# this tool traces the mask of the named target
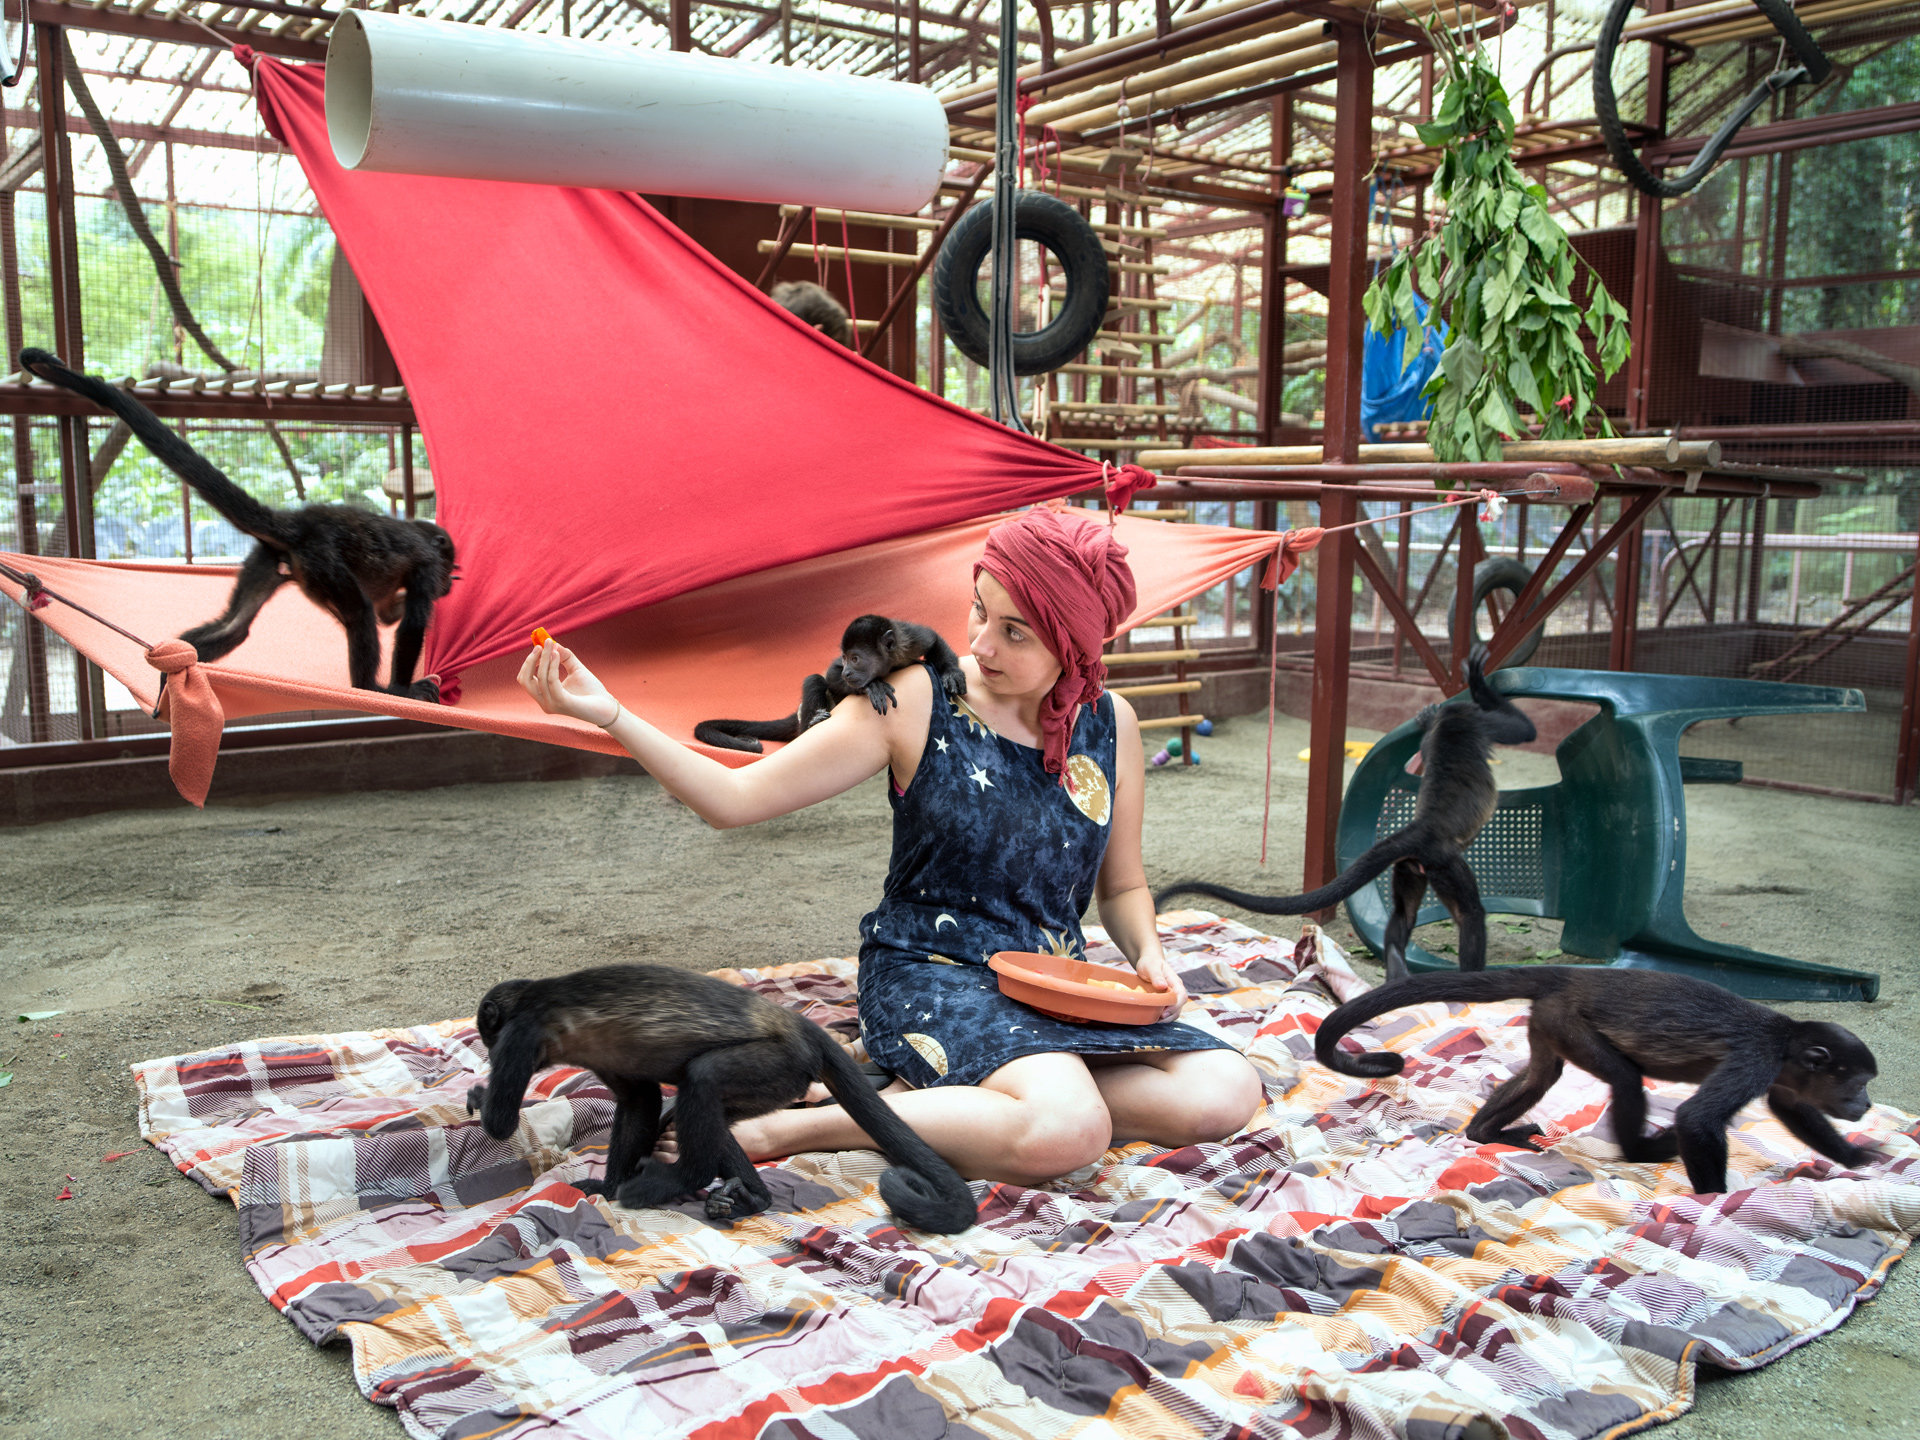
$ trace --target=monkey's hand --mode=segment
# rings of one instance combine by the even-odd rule
[[[488,1088],[483,1084],[471,1086],[467,1093],[465,1104],[467,1112],[471,1115],[480,1113],[484,1106]]]
[[[893,687],[884,680],[876,679],[866,687],[866,693],[876,712],[881,715],[886,715],[890,703],[896,703],[896,693]]]
[[[944,691],[948,696],[956,698],[966,695],[968,688],[968,682],[964,672],[955,667],[942,674],[941,683]]]
[[[1488,646],[1483,642],[1478,642],[1471,647],[1468,657],[1468,665],[1470,672],[1484,674],[1490,652]]]
[[[606,1196],[611,1193],[603,1181],[585,1179],[574,1183],[574,1187],[582,1193],[589,1196]]]

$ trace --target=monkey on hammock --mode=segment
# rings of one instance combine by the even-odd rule
[[[1388,982],[1407,977],[1405,951],[1429,883],[1449,910],[1458,929],[1459,970],[1478,971],[1485,967],[1486,921],[1479,888],[1463,853],[1494,813],[1499,793],[1489,762],[1494,744],[1523,745],[1537,736],[1532,720],[1488,685],[1484,672],[1487,648],[1477,644],[1469,654],[1467,675],[1473,706],[1433,705],[1421,711],[1416,722],[1424,731],[1416,767],[1423,777],[1410,824],[1375,843],[1345,871],[1323,887],[1303,895],[1278,897],[1254,895],[1199,881],[1181,881],[1155,895],[1156,908],[1178,893],[1199,893],[1262,914],[1312,914],[1344,901],[1391,866],[1393,910],[1382,941]]]
[[[854,328],[845,307],[820,285],[810,281],[785,281],[774,286],[770,297],[773,301],[842,345],[852,349],[855,345]]]
[[[1873,1052],[1853,1032],[1825,1021],[1796,1021],[1701,979],[1660,971],[1604,967],[1516,966],[1475,973],[1434,972],[1392,981],[1340,1005],[1322,1021],[1315,1036],[1315,1057],[1330,1069],[1357,1078],[1401,1074],[1404,1058],[1393,1052],[1345,1053],[1338,1042],[1361,1023],[1400,1007],[1436,1001],[1471,1004],[1530,999],[1528,1067],[1501,1085],[1464,1127],[1473,1142],[1527,1146],[1539,1127],[1512,1125],[1544,1096],[1570,1063],[1610,1086],[1613,1137],[1629,1163],[1656,1163],[1680,1157],[1695,1193],[1724,1193],[1728,1152],[1726,1130],[1736,1112],[1763,1093],[1774,1116],[1799,1140],[1844,1167],[1858,1167],[1877,1154],[1843,1138],[1825,1116],[1857,1122],[1871,1106],[1865,1087],[1878,1073]],[[1679,1107],[1672,1127],[1647,1135],[1644,1077],[1698,1084],[1697,1092]]]
[[[896,694],[884,677],[924,658],[932,662],[946,695],[957,697],[966,694],[967,680],[951,647],[932,628],[876,615],[862,615],[851,622],[843,634],[840,654],[823,674],[808,675],[803,682],[799,706],[793,714],[771,721],[719,719],[703,721],[694,727],[694,738],[711,746],[760,754],[763,740],[788,741],[829,717],[836,703],[852,694],[865,693],[877,712],[884,715]]]
[[[480,1113],[487,1134],[502,1141],[513,1133],[528,1084],[537,1070],[566,1063],[594,1071],[617,1100],[603,1180],[577,1186],[632,1210],[662,1206],[710,1185],[705,1211],[710,1219],[738,1218],[766,1210],[772,1195],[729,1130],[730,1125],[790,1105],[819,1079],[894,1166],[879,1176],[879,1191],[899,1221],[922,1230],[956,1234],[975,1223],[976,1206],[968,1183],[887,1105],[839,1043],[814,1022],[749,990],[703,974],[661,965],[628,963],[596,967],[542,980],[510,979],[489,989],[475,1021],[490,1058],[490,1082],[470,1088],[466,1108]],[[679,1149],[675,1162],[652,1157],[660,1129],[662,1082],[677,1087],[673,1118]]]
[[[435,602],[450,591],[455,560],[454,543],[446,531],[431,522],[399,518],[349,505],[313,504],[294,509],[271,509],[246,493],[128,393],[101,380],[72,371],[50,352],[32,347],[21,351],[20,364],[37,376],[79,394],[121,418],[148,449],[230,523],[257,542],[243,562],[223,614],[182,634],[203,663],[219,659],[243,643],[257,614],[282,584],[291,579],[313,602],[333,615],[347,631],[349,672],[353,687],[433,702],[440,697],[435,679],[412,679]],[[378,683],[379,641],[377,625],[397,623],[388,685]]]

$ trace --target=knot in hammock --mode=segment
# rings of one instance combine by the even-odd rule
[[[259,53],[246,44],[234,43],[231,52],[236,60],[249,70],[253,68]]]
[[[1298,567],[1302,556],[1319,545],[1325,531],[1320,527],[1308,527],[1286,532],[1278,538],[1261,582],[1263,589],[1274,590],[1288,579]]]
[[[27,608],[32,612],[45,608],[51,604],[51,598],[36,575],[28,572],[20,576]]]
[[[173,639],[155,644],[146,651],[146,659],[156,669],[167,675],[179,674],[198,663],[198,656],[193,646],[183,640]]]
[[[446,705],[454,705],[458,703],[462,694],[459,672],[454,672],[442,677],[437,675],[425,677],[435,681],[438,687],[439,703]]]
[[[1062,667],[1062,674],[1043,701],[1040,713],[1045,769],[1071,788],[1066,772],[1067,751],[1078,706],[1098,700],[1107,676],[1101,649],[1135,608],[1136,586],[1125,548],[1107,528],[1074,510],[1032,509],[990,530],[982,559],[974,564],[974,579],[984,570],[1007,589],[1027,623]]]
[[[224,711],[192,645],[176,638],[155,645],[146,650],[146,661],[164,676],[155,716],[166,719],[170,727],[169,773],[181,795],[202,809],[209,790],[224,721]]]
[[[1102,461],[1103,486],[1109,506],[1117,514],[1127,509],[1135,493],[1156,488],[1158,476],[1138,464],[1114,465],[1110,462]]]

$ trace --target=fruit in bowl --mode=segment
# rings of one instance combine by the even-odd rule
[[[1171,998],[1168,991],[1154,988],[1131,972],[1047,953],[1002,951],[990,956],[989,966],[997,975],[1001,992],[1055,1018],[1077,1022],[1093,1021],[1112,1024],[1150,1024],[1160,1019]]]

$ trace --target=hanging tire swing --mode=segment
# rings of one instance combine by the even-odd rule
[[[1809,34],[1792,8],[1791,0],[1752,0],[1756,8],[1770,21],[1799,64],[1784,67],[1763,78],[1705,142],[1686,171],[1671,180],[1655,175],[1635,152],[1620,118],[1612,76],[1614,57],[1635,0],[1613,0],[1596,38],[1592,77],[1595,111],[1602,137],[1616,168],[1641,192],[1661,198],[1676,198],[1690,192],[1704,181],[1747,120],[1778,91],[1800,83],[1821,84],[1832,71],[1832,63]]]
[[[1509,556],[1495,556],[1483,560],[1475,567],[1472,610],[1465,635],[1460,634],[1457,614],[1450,619],[1449,628],[1454,655],[1464,655],[1471,646],[1482,639],[1478,632],[1478,617],[1488,595],[1496,590],[1506,590],[1516,600],[1531,578],[1532,572],[1524,562]],[[1544,639],[1545,620],[1521,639],[1501,663],[1501,667],[1525,665]]]
[[[1072,206],[1041,191],[1015,191],[1016,238],[1043,245],[1064,273],[1067,292],[1057,314],[1042,329],[1012,335],[1013,372],[1019,375],[1045,374],[1058,369],[1086,349],[1101,326],[1110,298],[1108,259],[1095,230]],[[932,273],[935,305],[946,334],[961,353],[980,366],[989,364],[989,318],[979,298],[979,273],[991,246],[992,201],[979,203],[958,221],[943,245]]]

